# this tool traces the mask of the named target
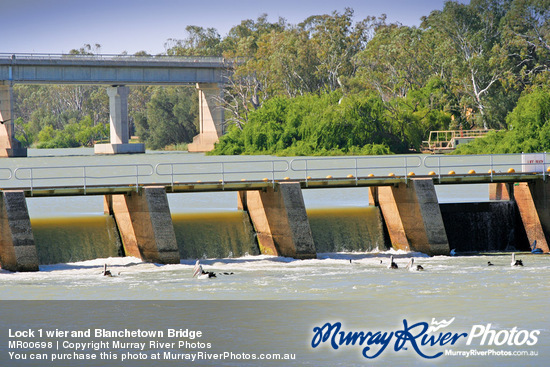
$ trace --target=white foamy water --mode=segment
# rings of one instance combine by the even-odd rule
[[[428,257],[422,254],[391,250],[384,252],[354,253],[324,253],[312,260],[296,260],[288,258],[265,256],[250,256],[222,259],[201,259],[204,269],[219,274],[216,278],[201,280],[191,277],[195,260],[184,260],[178,265],[161,265],[142,262],[135,258],[111,258],[65,264],[41,266],[39,273],[18,273],[0,272],[0,293],[3,299],[20,300],[183,300],[201,300],[214,308],[217,300],[277,300],[285,302],[307,301],[308,314],[317,324],[305,324],[302,309],[283,315],[284,323],[294,324],[298,332],[310,339],[312,327],[329,321],[348,320],[348,329],[355,325],[360,330],[402,330],[404,318],[410,323],[455,319],[453,332],[469,332],[473,325],[491,324],[494,329],[540,330],[539,342],[532,347],[500,346],[497,350],[526,350],[541,353],[536,359],[499,358],[498,365],[509,366],[525,365],[538,366],[550,349],[550,319],[545,309],[550,295],[550,285],[546,280],[550,274],[550,255],[516,254],[524,263],[525,267],[511,267],[511,254],[493,254],[474,256],[442,256]],[[298,365],[364,365],[365,361],[360,355],[360,349],[341,352],[326,350],[321,355],[304,345],[298,348],[306,355]],[[413,353],[397,353],[391,350],[378,362],[425,366],[426,361]],[[254,327],[276,323],[279,317],[261,308],[251,307],[243,317],[252,319]],[[474,366],[495,359],[445,357],[444,366]],[[235,311],[219,306],[217,318],[232,319]],[[411,257],[426,270],[418,272],[404,269]],[[107,264],[114,277],[102,277],[103,264]],[[448,349],[469,350],[464,341]],[[388,269],[390,255],[399,266],[396,270]],[[261,342],[246,341],[245,345],[251,344],[261,346]],[[477,345],[477,349],[489,350],[488,346]],[[488,260],[495,265],[487,266]]]

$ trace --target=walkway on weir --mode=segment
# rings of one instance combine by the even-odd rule
[[[15,168],[0,168],[0,229],[0,263],[3,269],[18,271],[37,271],[39,263],[25,197],[85,195],[104,195],[104,212],[114,217],[126,255],[161,264],[180,263],[180,258],[166,193],[213,191],[238,191],[238,208],[247,212],[256,233],[261,254],[307,259],[316,257],[316,251],[302,194],[303,189],[324,188],[367,187],[369,195],[369,204],[378,207],[393,248],[408,251],[417,251],[432,255],[449,255],[449,243],[434,185],[489,183],[489,199],[511,201],[516,204],[524,231],[530,243],[536,240],[540,249],[549,253],[550,225],[550,189],[546,154],[536,154],[519,161],[519,155],[499,155],[477,156],[476,163],[464,163],[464,157],[416,156],[348,157],[277,159],[256,160],[224,158],[183,162],[160,162],[156,164],[115,164],[72,166],[27,166],[28,159],[18,160]]]
[[[503,155],[491,155],[469,156],[478,158],[476,163],[463,163],[464,156],[422,156],[414,155],[388,156],[262,159],[258,160],[208,159],[192,162],[162,162],[155,164],[124,164],[40,166],[25,165],[25,160],[15,168],[0,168],[0,189],[22,189],[27,197],[81,195],[101,195],[117,193],[128,193],[150,185],[163,186],[168,193],[187,192],[260,190],[285,181],[299,182],[302,189],[325,188],[389,186],[408,183],[413,178],[430,178],[434,185],[530,182],[541,179],[548,180],[550,162],[546,162],[544,154],[537,171],[533,170],[534,166],[521,163],[521,155]]]

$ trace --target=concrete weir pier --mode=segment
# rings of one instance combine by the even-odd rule
[[[550,232],[550,213],[548,209],[550,208],[550,186],[547,182],[540,180],[530,182],[522,182],[513,184],[501,183],[496,183],[490,184],[490,200],[499,200],[514,201],[518,209],[525,232],[530,244],[537,240],[537,247],[541,249],[546,253],[550,252],[549,244],[548,244]]]
[[[301,259],[316,258],[316,252],[303,198],[300,183],[296,182],[280,183],[274,187],[270,187],[263,191],[239,191],[239,209],[247,210],[257,234],[261,254],[290,257]]]
[[[36,249],[25,197],[23,191],[3,191],[0,197],[0,264],[2,269],[12,271],[39,271],[39,261]]]
[[[164,264],[179,264],[180,258],[167,198],[164,187],[145,187],[139,192],[133,192],[127,195],[105,195],[104,200],[105,212],[114,216],[122,241],[126,255],[136,257],[146,261]]]
[[[393,247],[406,251],[417,251],[432,255],[448,255],[450,249],[432,179],[411,179],[408,184],[401,183],[395,186],[370,187],[369,200],[372,204],[380,207],[384,218]]]

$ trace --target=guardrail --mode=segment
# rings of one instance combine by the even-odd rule
[[[38,53],[0,53],[0,60],[7,59],[16,62],[18,59],[23,60],[79,60],[85,60],[96,61],[100,60],[105,61],[120,61],[124,60],[129,61],[174,62],[203,62],[216,63],[220,64],[226,62],[232,61],[222,57],[212,56],[183,56],[161,55],[145,55],[113,54],[94,54],[90,55],[82,54],[60,54]]]
[[[119,165],[99,165],[77,166],[30,167],[21,167],[14,170],[14,179],[22,181],[29,181],[31,196],[37,182],[65,181],[72,180],[69,184],[74,185],[77,180],[76,185],[81,184],[85,193],[87,186],[91,185],[90,180],[108,180],[130,178],[135,181],[136,191],[140,183],[140,178],[153,176],[154,171],[153,166],[149,164],[123,164]],[[105,172],[105,171],[112,172],[112,170],[117,170],[115,174]],[[134,173],[129,171],[134,169]],[[122,184],[120,181],[116,183]],[[100,184],[106,183],[104,181]]]
[[[285,160],[262,160],[260,161],[243,161],[221,162],[189,162],[167,163],[160,163],[155,166],[155,173],[160,176],[170,176],[170,186],[180,182],[180,177],[184,179],[187,177],[201,175],[201,177],[213,177],[211,181],[218,181],[223,185],[228,181],[242,178],[237,178],[236,175],[267,174],[271,175],[270,181],[274,183],[276,179],[276,174],[287,172],[289,168],[289,163]],[[220,169],[216,171],[204,169],[212,167]],[[247,167],[244,169],[238,169],[243,165]],[[264,178],[255,178],[259,180]]]
[[[12,170],[8,168],[0,168],[0,180],[9,180],[13,177]],[[4,177],[5,173],[9,174],[8,175],[8,178]]]
[[[356,183],[359,177],[367,176],[375,171],[383,169],[390,169],[395,170],[394,174],[398,174],[402,170],[406,180],[408,179],[408,171],[412,168],[420,167],[423,159],[419,156],[369,156],[367,157],[338,157],[293,159],[290,164],[291,170],[297,172],[303,172],[306,183],[311,179],[313,174],[320,171],[328,171],[350,173],[352,170]]]
[[[466,156],[456,155],[436,156],[432,155],[424,157],[423,162],[424,167],[437,170],[435,173],[440,179],[442,170],[452,169],[454,171],[464,169],[465,173],[470,173],[470,170],[482,169],[491,176],[491,182],[495,173],[506,173],[510,168],[514,169],[518,169],[522,172],[531,172],[523,167],[528,166],[540,166],[536,173],[541,173],[545,181],[547,174],[547,166],[546,153],[540,153],[543,157],[542,162],[534,163],[523,163],[522,160],[523,153],[517,154],[499,154],[477,155],[470,155]],[[472,158],[476,158],[481,162],[472,164]],[[469,163],[463,163],[466,157],[471,160]],[[515,159],[513,158],[518,158],[516,163],[512,163]]]

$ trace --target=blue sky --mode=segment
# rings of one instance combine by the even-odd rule
[[[370,15],[377,16],[386,13],[390,22],[400,22],[407,25],[419,25],[421,16],[443,8],[445,0],[272,0],[208,0],[204,1],[170,0],[0,0],[0,9],[2,28],[0,35],[0,53],[64,53],[87,44],[98,44],[102,46],[100,52],[116,54],[125,51],[131,54],[143,50],[153,54],[165,52],[164,44],[169,39],[182,39],[186,37],[185,26],[192,25],[217,29],[223,38],[231,28],[245,19],[255,19],[267,12],[269,21],[274,22],[281,16],[294,25],[312,15],[329,14],[335,11],[342,13],[347,6],[354,9],[356,22]]]

